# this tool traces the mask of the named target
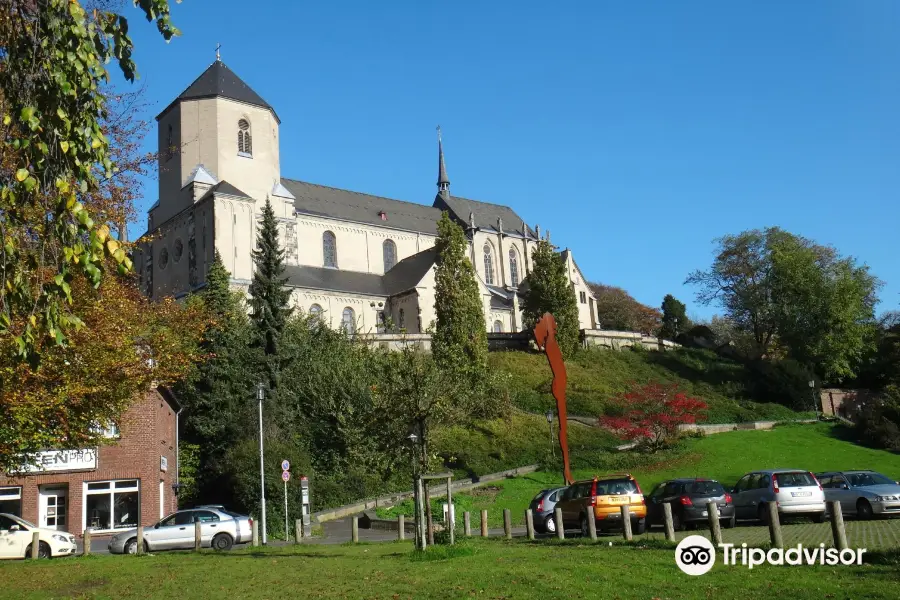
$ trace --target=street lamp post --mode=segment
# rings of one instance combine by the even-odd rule
[[[548,424],[550,439],[551,457],[555,459],[554,440],[553,431],[552,427],[553,417],[553,413],[550,409],[545,414]]]
[[[259,443],[261,494],[261,518],[262,540],[263,545],[267,545],[266,524],[266,510],[265,489],[264,466],[264,452],[263,429],[263,402],[265,395],[265,388],[263,383],[258,383],[257,388],[257,392],[259,419]]]
[[[414,489],[414,504],[415,542],[416,549],[424,551],[426,544],[426,536],[422,502],[424,501],[423,492],[419,475],[419,460],[417,445],[418,437],[415,433],[411,433],[408,437],[411,444],[412,465]]]
[[[818,402],[817,401],[815,391],[815,381],[811,379],[808,383],[811,390],[813,402],[813,406],[816,418],[817,421],[819,418]]]

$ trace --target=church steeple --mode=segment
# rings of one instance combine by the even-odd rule
[[[437,183],[440,195],[446,199],[449,199],[449,192],[450,182],[446,172],[444,157],[442,146],[441,130],[440,126],[437,127],[439,147],[439,177]]]

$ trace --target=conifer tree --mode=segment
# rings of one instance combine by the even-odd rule
[[[438,254],[435,279],[435,301],[436,323],[432,341],[432,350],[435,362],[442,368],[451,369],[474,376],[485,372],[487,360],[487,338],[482,301],[473,267],[466,255],[467,241],[463,230],[444,212],[439,220],[436,247]]]
[[[292,310],[289,305],[290,290],[285,287],[287,280],[283,275],[285,270],[284,261],[285,250],[280,247],[276,218],[268,197],[262,211],[262,218],[257,237],[257,245],[252,254],[255,268],[249,290],[250,295],[251,319],[255,332],[255,345],[262,353],[261,375],[266,378],[269,390],[274,391],[277,387],[278,374],[280,370],[280,346],[281,336]]]
[[[576,294],[567,274],[566,263],[561,253],[555,252],[549,242],[541,240],[533,254],[533,268],[526,280],[528,289],[523,308],[523,319],[530,328],[545,312],[553,315],[558,325],[556,338],[565,357],[571,356],[577,349],[579,342],[579,321]]]
[[[660,307],[663,313],[662,321],[662,325],[659,332],[660,337],[671,340],[673,340],[681,333],[689,330],[692,326],[692,324],[686,315],[686,305],[670,294],[666,294]]]

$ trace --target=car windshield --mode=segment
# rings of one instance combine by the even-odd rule
[[[789,473],[779,473],[775,474],[779,486],[784,487],[795,487],[816,486],[817,484],[813,477],[808,472],[793,472]]]
[[[851,487],[862,487],[878,485],[895,485],[895,482],[882,474],[872,472],[874,473],[853,473],[847,474],[847,478]]]
[[[21,525],[31,528],[38,529],[37,525],[34,524],[20,517],[13,515],[9,515],[11,519],[17,522]]]
[[[692,496],[717,496],[724,495],[725,491],[723,487],[719,482],[713,481],[693,481],[685,484],[685,493]]]
[[[620,495],[637,493],[637,488],[634,481],[629,479],[612,479],[608,480],[597,481],[597,486],[596,495]]]

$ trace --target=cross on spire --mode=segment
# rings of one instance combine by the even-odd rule
[[[220,61],[220,53],[221,43],[217,43],[216,48],[216,61]]]

